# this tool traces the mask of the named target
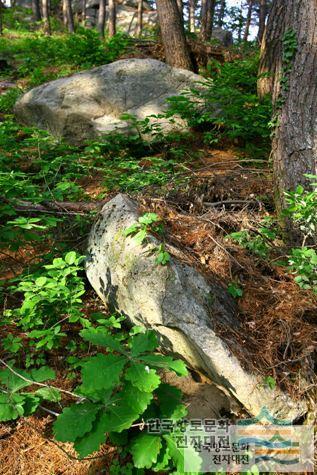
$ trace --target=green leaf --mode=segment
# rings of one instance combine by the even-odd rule
[[[101,444],[105,443],[107,435],[106,430],[107,420],[105,414],[103,414],[99,417],[97,417],[93,424],[92,430],[81,438],[76,440],[74,447],[77,452],[81,458],[85,457],[91,454],[99,449]]]
[[[54,434],[57,440],[63,442],[74,442],[88,432],[92,430],[93,423],[100,406],[97,405],[90,402],[86,402],[78,404],[73,404],[72,406],[65,408],[54,423],[53,428]]]
[[[190,472],[196,472],[200,473],[201,459],[199,455],[192,446],[185,448],[187,449],[177,447],[177,436],[183,437],[183,434],[175,432],[175,433],[166,435],[168,434],[163,435],[164,439],[166,440],[168,449],[171,456],[176,466],[178,473],[179,471],[182,475],[185,471],[185,456],[186,458],[186,468],[190,468]]]
[[[181,403],[182,399],[182,394],[181,390],[175,387],[165,383],[162,383],[156,391],[155,393],[157,396],[162,417],[170,419],[174,421],[181,419],[186,416],[187,412],[185,405]]]
[[[80,334],[83,339],[95,345],[100,346],[120,352],[122,352],[122,344],[113,337],[105,333],[105,331],[101,332],[93,328],[89,329],[81,330]]]
[[[45,389],[44,387],[39,389],[34,393],[37,395],[41,397],[42,399],[47,400],[53,402],[59,402],[61,399],[61,395],[59,391],[57,389],[48,387],[46,388]]]
[[[35,282],[36,286],[41,287],[42,287],[46,284],[47,280],[47,278],[43,276],[44,277],[40,277],[35,280]]]
[[[133,439],[130,447],[130,451],[133,458],[134,466],[138,468],[151,468],[154,463],[156,462],[162,446],[161,437],[159,436],[147,434],[140,434]]]
[[[168,467],[170,459],[171,459],[169,451],[167,447],[166,441],[164,439],[160,439],[162,440],[162,447],[157,459],[157,461],[155,464],[152,468],[153,471],[158,472],[165,471]]]
[[[133,423],[137,420],[139,415],[134,409],[129,407],[124,402],[120,402],[111,407],[108,412],[104,416],[105,426],[107,432],[122,432],[122,431],[130,428]]]
[[[152,354],[150,355],[146,355],[139,357],[142,361],[150,366],[173,370],[177,375],[182,376],[187,376],[188,372],[185,363],[181,360],[175,360],[171,357],[159,354]]]
[[[99,354],[96,356],[91,358],[83,365],[82,372],[82,380],[83,382],[82,387],[88,390],[88,391],[114,388],[120,381],[120,375],[126,363],[126,358],[120,355],[106,354],[108,355]]]
[[[26,416],[33,414],[37,409],[40,403],[41,399],[34,394],[28,393],[24,394],[23,395],[24,400],[23,404],[23,408],[24,410],[23,415]]]
[[[276,381],[273,377],[269,376],[268,376],[264,378],[264,382],[269,388],[269,389],[273,390],[275,389],[277,385]]]
[[[158,339],[156,333],[153,331],[148,331],[145,333],[141,333],[133,337],[132,338],[131,353],[133,357],[134,357],[146,352],[153,351],[157,348],[158,344]]]
[[[141,391],[147,392],[151,392],[159,386],[160,382],[160,378],[153,369],[150,369],[146,366],[139,363],[135,363],[130,366],[127,370],[125,375],[125,379],[131,382],[132,385],[136,387]]]
[[[64,259],[67,264],[71,265],[75,263],[76,259],[76,252],[72,251],[67,253]]]
[[[122,391],[116,395],[118,398],[122,398],[129,407],[135,411],[140,415],[144,412],[150,403],[153,398],[152,392],[147,392],[141,391],[129,383],[126,383]]]
[[[23,404],[24,400],[23,396],[16,394],[0,394],[0,421],[3,422],[16,419],[24,414]]]

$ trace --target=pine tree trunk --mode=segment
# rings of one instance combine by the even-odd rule
[[[273,98],[279,121],[273,140],[272,148],[277,204],[280,209],[284,207],[284,192],[288,190],[294,190],[298,184],[308,184],[304,174],[317,174],[317,32],[316,24],[317,12],[317,2],[313,0],[288,0],[285,4],[284,0],[276,0],[269,18],[261,62],[273,76],[270,86],[273,93]],[[296,33],[297,41],[297,51],[290,64],[291,68],[289,75],[281,72],[284,65],[285,68],[285,57],[283,62],[283,34],[290,31]],[[287,87],[280,86],[280,80],[283,74],[287,79]],[[270,48],[274,50],[274,56]]]
[[[165,52],[166,62],[172,66],[185,69],[192,70],[194,69],[193,63],[191,59],[189,49],[186,40],[183,24],[181,20],[176,0],[157,0],[157,8],[162,40]]]
[[[248,41],[248,37],[249,37],[251,23],[254,0],[248,0],[248,11],[247,15],[245,28],[243,40],[246,42]]]
[[[215,0],[202,0],[201,5],[201,26],[200,37],[202,41],[208,41],[211,39],[212,33],[214,15],[215,7]]]
[[[263,37],[265,30],[265,26],[267,14],[267,0],[260,0],[259,20],[259,26],[257,38],[260,45],[262,42]]]
[[[143,0],[138,0],[138,4],[137,19],[137,29],[136,33],[138,37],[140,37],[142,36],[143,24]]]
[[[81,21],[84,26],[85,26],[86,22],[87,8],[87,2],[88,1],[84,0],[83,1],[82,16]]]
[[[195,33],[195,9],[196,5],[195,4],[195,0],[189,0],[188,3],[188,9],[189,27],[189,31],[193,33],[194,31]]]
[[[183,7],[183,0],[177,0],[177,4],[180,16],[182,23],[184,22]]]
[[[2,1],[0,0],[0,35],[3,35],[3,11],[4,7]]]
[[[218,24],[218,27],[222,28],[224,23],[224,19],[226,7],[226,0],[221,0],[219,14],[218,21],[217,26]]]
[[[106,8],[106,0],[99,0],[99,7],[98,16],[97,29],[98,27],[99,36],[103,39],[105,36],[105,28]]]
[[[50,15],[49,10],[49,0],[42,0],[42,7],[43,17],[44,29],[44,33],[47,35],[51,35]]]
[[[109,36],[111,37],[115,35],[116,33],[116,0],[109,0],[109,11],[108,28]]]
[[[63,23],[65,28],[67,28],[67,13],[66,0],[62,0],[62,7]]]
[[[75,28],[74,27],[74,20],[71,2],[71,0],[63,0],[63,4],[65,5],[65,9],[66,21],[68,28],[69,33],[74,33]]]
[[[40,21],[42,18],[40,6],[40,4],[39,0],[32,0],[32,9],[33,17],[34,21]]]

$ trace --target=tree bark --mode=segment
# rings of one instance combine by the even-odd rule
[[[177,0],[177,4],[180,16],[182,23],[184,23],[183,6],[183,0]]]
[[[99,32],[99,36],[103,39],[105,36],[105,27],[106,7],[106,0],[99,0],[99,7],[98,18],[97,27]]]
[[[267,0],[260,0],[259,19],[259,26],[257,38],[260,45],[262,42],[263,36],[265,31],[265,27],[266,19],[268,11],[267,6]]]
[[[42,18],[40,6],[40,4],[39,0],[32,0],[32,9],[33,17],[34,21],[40,21]]]
[[[42,9],[43,15],[44,29],[44,33],[47,35],[51,35],[50,15],[49,10],[49,0],[42,0]]]
[[[226,0],[221,0],[219,14],[218,21],[217,26],[218,24],[218,27],[222,28],[224,24],[224,19],[226,7]]]
[[[273,100],[275,107],[275,112],[279,120],[273,140],[272,151],[276,191],[276,198],[278,209],[285,207],[284,192],[288,190],[294,190],[298,184],[308,185],[304,174],[317,174],[317,31],[316,27],[317,9],[317,2],[313,0],[301,1],[303,0],[275,0],[269,19],[265,39],[265,46],[262,50],[261,67],[272,75],[268,88],[273,92]],[[297,50],[289,65],[285,60],[286,45],[283,45],[283,37],[286,32],[296,32],[297,44]],[[281,77],[283,77],[283,86],[281,86]],[[289,72],[285,73],[286,65]]]
[[[63,0],[63,9],[64,25],[65,23],[67,24],[69,33],[74,33],[75,28],[74,27],[74,18],[72,8],[71,0]]]
[[[136,33],[138,37],[140,37],[142,36],[143,24],[143,0],[138,0],[138,4],[137,19],[137,29]]]
[[[109,0],[109,9],[108,28],[109,36],[111,37],[115,35],[116,33],[116,0]]]
[[[157,8],[162,40],[165,52],[166,62],[172,66],[190,70],[194,70],[194,67],[186,40],[183,24],[181,20],[176,0],[157,0]]]
[[[215,6],[215,0],[202,0],[201,5],[201,26],[200,37],[202,41],[208,41],[211,39],[212,33],[214,16]]]
[[[83,0],[82,14],[81,21],[84,26],[85,26],[86,22],[86,18],[87,12],[86,13],[87,7],[87,1],[85,0]]]
[[[3,12],[4,6],[1,0],[0,1],[0,35],[3,35]]]
[[[247,15],[245,28],[243,40],[247,43],[250,31],[251,22],[252,18],[252,14],[254,2],[254,0],[248,0],[248,10]]]
[[[188,13],[189,31],[193,33],[194,31],[195,33],[195,10],[196,4],[195,0],[189,0],[188,3]]]

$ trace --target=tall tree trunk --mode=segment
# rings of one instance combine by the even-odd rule
[[[42,18],[40,6],[40,1],[38,0],[32,0],[32,9],[33,17],[34,21],[40,21]]]
[[[212,33],[213,24],[215,7],[215,0],[202,0],[201,5],[201,26],[200,37],[202,41],[208,41],[211,39]]]
[[[190,54],[185,35],[184,28],[179,12],[176,0],[157,0],[157,8],[162,40],[164,47],[166,59],[167,63],[175,67],[182,68],[190,70],[194,70],[194,66]]]
[[[4,6],[1,0],[0,1],[0,35],[4,34],[3,33],[3,14]]]
[[[284,207],[284,192],[288,190],[294,190],[298,184],[307,184],[307,179],[304,174],[317,174],[317,30],[316,26],[317,10],[317,2],[313,0],[287,0],[275,0],[268,22],[265,38],[265,47],[263,47],[261,65],[273,76],[269,86],[273,94],[275,112],[279,120],[273,140],[272,150],[277,202],[279,209]],[[295,35],[297,43],[297,50],[290,42],[283,41],[284,35]],[[290,51],[295,54],[292,59]]]
[[[194,31],[195,33],[195,10],[196,4],[195,0],[189,0],[188,3],[188,13],[189,31],[193,33]]]
[[[180,16],[182,23],[184,23],[183,5],[183,0],[177,0],[177,4]]]
[[[85,0],[83,0],[82,14],[81,21],[84,26],[85,26],[86,22],[87,8],[87,1]]]
[[[224,23],[224,19],[226,7],[226,0],[221,0],[219,14],[218,21],[217,23],[218,27],[222,28]]]
[[[108,26],[109,36],[111,37],[115,35],[116,33],[116,0],[109,0],[109,11]]]
[[[248,10],[247,15],[245,28],[243,40],[246,42],[248,41],[248,37],[249,37],[251,23],[252,17],[252,13],[254,2],[254,0],[248,0]]]
[[[98,18],[97,27],[99,32],[99,36],[103,39],[105,36],[105,28],[106,8],[106,0],[99,0],[99,7]]]
[[[49,4],[49,0],[42,0],[42,9],[43,15],[44,29],[44,33],[47,35],[51,35],[50,15],[49,11],[50,9]]]
[[[64,23],[65,25],[65,21],[68,28],[69,33],[74,33],[75,28],[74,27],[74,18],[72,9],[71,0],[63,0],[63,11]]]
[[[67,13],[66,0],[62,0],[62,8],[63,22],[65,29],[67,26]]]
[[[140,37],[142,36],[143,24],[143,0],[138,0],[138,4],[137,19],[137,29],[136,33],[138,37]]]
[[[267,0],[260,0],[259,19],[259,26],[257,38],[260,45],[261,44],[265,30],[265,27],[266,19],[268,11],[267,4]]]

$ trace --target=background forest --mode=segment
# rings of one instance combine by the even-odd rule
[[[121,290],[114,284],[115,266],[95,285],[90,262],[98,226],[101,208],[131,198],[138,206],[138,215],[119,234],[130,247],[119,252],[132,268],[132,279],[127,272],[123,294],[135,280],[135,299],[156,302],[164,275],[185,265],[194,275],[175,299],[180,312],[186,309],[185,297],[201,304],[191,284],[202,276],[214,291],[203,306],[213,309],[213,326],[200,326],[215,337],[237,360],[237,380],[242,373],[255,382],[260,401],[275,414],[306,424],[315,422],[316,389],[317,203],[316,140],[317,7],[314,1],[250,0],[61,0],[0,0],[0,296],[2,312],[0,327],[0,473],[14,475],[185,473],[184,451],[175,441],[187,419],[211,417],[232,422],[257,415],[258,408],[249,387],[229,391],[221,375],[191,362],[182,346],[170,348],[151,315],[131,316],[128,303],[117,305]],[[170,88],[177,67],[185,70],[189,86],[171,93],[159,112],[140,117],[125,109],[116,118],[128,128],[99,134],[88,133],[81,101],[67,130],[62,128],[63,109],[51,121],[41,100],[47,92],[45,84],[58,79],[66,96],[67,78],[86,78],[85,74],[104,74],[118,63],[124,81],[132,81],[132,96],[159,85],[159,74],[169,67],[166,80]],[[169,427],[157,434],[147,432],[151,420],[168,420],[177,426],[176,432]],[[150,277],[132,260],[150,259],[152,272]],[[193,473],[200,473],[200,458],[193,448],[190,454]],[[182,323],[161,324],[195,339]],[[142,63],[154,68],[149,81],[142,84]],[[83,82],[70,94],[90,95]],[[95,99],[101,108],[111,95]],[[56,101],[54,89],[46,103]],[[122,239],[114,231],[110,242]],[[256,465],[246,473],[260,473]]]

